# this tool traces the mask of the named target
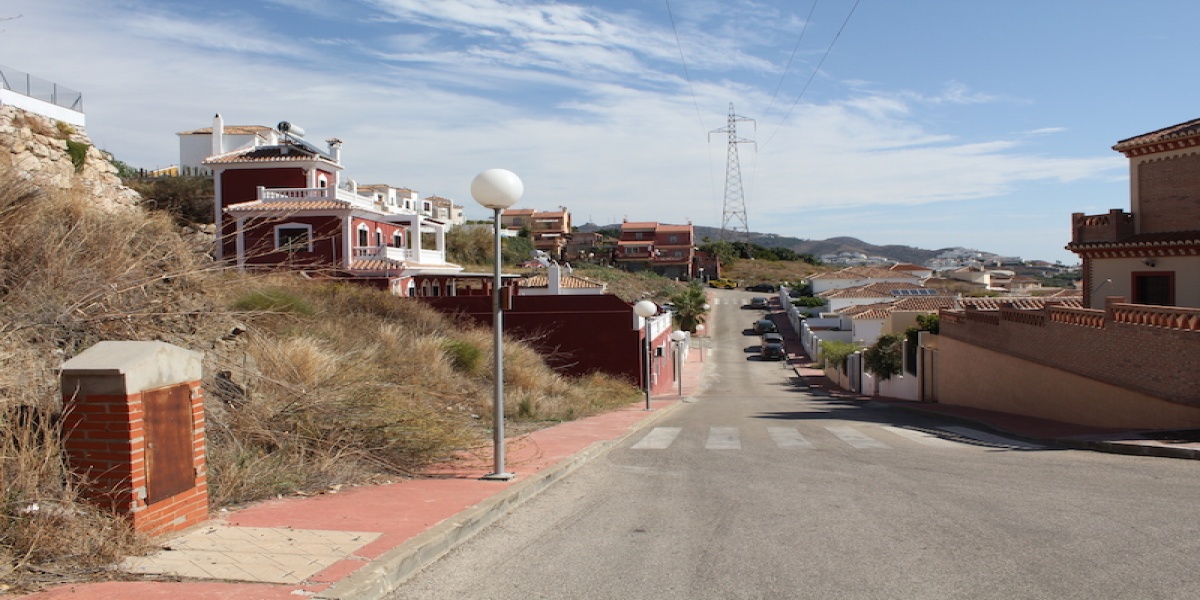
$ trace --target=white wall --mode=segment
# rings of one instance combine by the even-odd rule
[[[85,127],[85,117],[84,113],[72,110],[9,90],[0,88],[0,105],[14,106],[21,109],[48,117],[79,127]]]

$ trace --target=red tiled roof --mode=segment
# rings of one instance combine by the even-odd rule
[[[368,259],[364,260],[356,260],[351,263],[350,272],[356,272],[399,271],[405,269],[407,265],[403,262],[386,259]]]
[[[951,296],[911,296],[898,299],[894,304],[894,311],[901,312],[917,312],[934,313],[941,309],[954,308],[957,297]]]
[[[319,160],[331,164],[337,164],[328,158],[303,146],[294,144],[281,144],[269,146],[261,146],[253,148],[236,150],[222,154],[211,156],[204,160],[204,164],[234,164],[250,162],[290,162]]]
[[[997,311],[1004,305],[1021,310],[1041,310],[1047,305],[1047,297],[1022,297],[1008,296],[1006,297],[995,297],[963,298],[959,299],[959,304],[964,307],[968,306],[978,310]],[[1078,308],[1082,307],[1081,297],[1064,297],[1050,299],[1050,303],[1069,307]]]
[[[834,298],[889,298],[893,297],[892,291],[904,289],[926,289],[914,283],[904,282],[878,282],[870,284],[829,290],[816,294],[820,297],[829,299]]]
[[[293,212],[307,210],[346,210],[351,208],[351,204],[345,201],[324,199],[312,200],[255,200],[231,205],[224,208],[225,212],[249,212],[260,211],[283,212]]]
[[[252,135],[272,131],[270,127],[258,125],[227,125],[223,127],[223,133],[229,135]],[[207,127],[194,130],[180,132],[176,135],[200,135],[213,133],[213,127]]]
[[[1125,248],[1131,249],[1138,248],[1150,248],[1180,244],[1193,245],[1200,244],[1200,231],[1189,230],[1185,231],[1159,232],[1134,235],[1117,241],[1109,241],[1070,243],[1067,248],[1073,250],[1095,250]]]
[[[913,274],[902,271],[894,271],[888,268],[874,267],[848,267],[840,270],[828,272],[815,275],[809,277],[810,280],[870,279],[875,278],[881,279],[886,278],[910,278],[917,279]]]
[[[564,288],[581,289],[585,289],[596,288],[603,289],[607,286],[603,283],[577,276],[564,273],[560,275],[560,287]],[[540,273],[523,278],[517,282],[520,287],[531,288],[549,288],[549,279],[547,274]]]
[[[889,268],[889,270],[898,271],[932,271],[928,267],[907,263],[896,263]]]
[[[893,302],[882,302],[863,305],[854,305],[840,309],[834,312],[856,319],[883,319],[890,315],[893,309]]]
[[[1124,152],[1142,146],[1190,137],[1200,134],[1200,118],[1170,126],[1154,131],[1122,140],[1112,147],[1115,151]]]

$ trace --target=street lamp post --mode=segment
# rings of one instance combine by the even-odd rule
[[[677,380],[677,385],[678,395],[682,398],[682,370],[684,362],[681,351],[683,343],[687,338],[688,334],[680,329],[672,332],[670,336],[674,346],[675,368],[675,372]]]
[[[650,325],[649,318],[658,313],[658,306],[653,302],[649,300],[641,300],[634,305],[634,310],[635,314],[643,319],[644,327],[644,376],[645,398],[645,410],[651,410],[651,348]]]
[[[493,363],[494,393],[493,411],[494,431],[494,471],[482,478],[487,480],[508,481],[515,475],[505,470],[504,415],[502,293],[501,264],[501,211],[515,204],[523,196],[524,186],[518,175],[503,169],[489,169],[477,175],[472,182],[470,190],[475,202],[494,211],[494,263],[492,296],[493,312],[493,344],[494,358]]]

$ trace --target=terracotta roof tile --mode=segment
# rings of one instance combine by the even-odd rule
[[[889,298],[894,296],[893,290],[926,289],[914,283],[904,282],[878,282],[865,285],[827,290],[816,295],[826,299],[839,298]]]
[[[1122,140],[1112,147],[1113,149],[1121,152],[1140,146],[1189,137],[1200,134],[1200,118],[1170,126],[1154,131]]]
[[[331,159],[302,145],[290,144],[279,144],[281,145],[262,146],[237,150],[209,157],[202,162],[206,164],[235,164],[251,162],[290,162],[320,160],[335,165]]]
[[[971,307],[978,310],[991,311],[998,311],[1002,306],[1006,305],[1019,310],[1041,310],[1047,305],[1047,297],[1023,297],[1009,296],[1007,297],[997,297],[963,298],[959,299],[959,305],[963,307]],[[1064,306],[1078,308],[1082,306],[1081,297],[1076,299],[1068,298],[1055,298],[1049,299],[1051,304],[1056,304]]]
[[[941,309],[946,309],[956,307],[956,297],[952,296],[912,296],[898,299],[894,304],[894,311],[899,312],[919,312],[934,313]]]
[[[894,271],[888,268],[874,267],[848,267],[843,269],[810,276],[809,280],[829,280],[862,279],[907,278],[918,279],[910,273],[902,271]]]
[[[310,200],[257,200],[230,205],[223,209],[227,212],[257,212],[261,211],[282,212],[294,212],[306,210],[345,210],[351,208],[351,204],[345,201],[324,199]]]
[[[356,272],[400,271],[409,266],[403,262],[385,259],[367,259],[365,260],[356,260],[351,263],[350,272]]]
[[[265,133],[272,131],[271,127],[256,125],[227,125],[223,127],[223,133],[229,135],[249,135]],[[212,126],[188,131],[180,132],[176,135],[199,135],[208,134],[210,135],[214,132]]]
[[[574,289],[606,289],[606,284],[578,276],[566,274],[560,275],[560,287]],[[548,274],[540,273],[526,277],[518,281],[518,286],[526,288],[549,288]]]
[[[1117,241],[1086,242],[1069,244],[1067,248],[1083,250],[1113,248],[1148,248],[1178,244],[1200,244],[1200,231],[1192,230],[1179,231],[1148,233],[1130,236]]]

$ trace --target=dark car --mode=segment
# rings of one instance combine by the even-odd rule
[[[778,333],[769,332],[762,334],[762,344],[772,343],[783,344],[784,340],[782,335]]]
[[[771,332],[771,333],[778,332],[777,327],[774,322],[768,319],[759,319],[753,325],[754,333],[762,335],[760,334]]]
[[[776,286],[771,284],[765,283],[762,283],[749,286],[745,288],[747,291],[758,292],[762,292],[771,293],[776,291]]]
[[[782,343],[774,342],[765,342],[761,345],[760,352],[760,359],[765,360],[782,360],[786,359],[786,354]]]
[[[767,298],[763,297],[751,297],[748,307],[752,309],[767,309],[769,306],[769,302]]]

